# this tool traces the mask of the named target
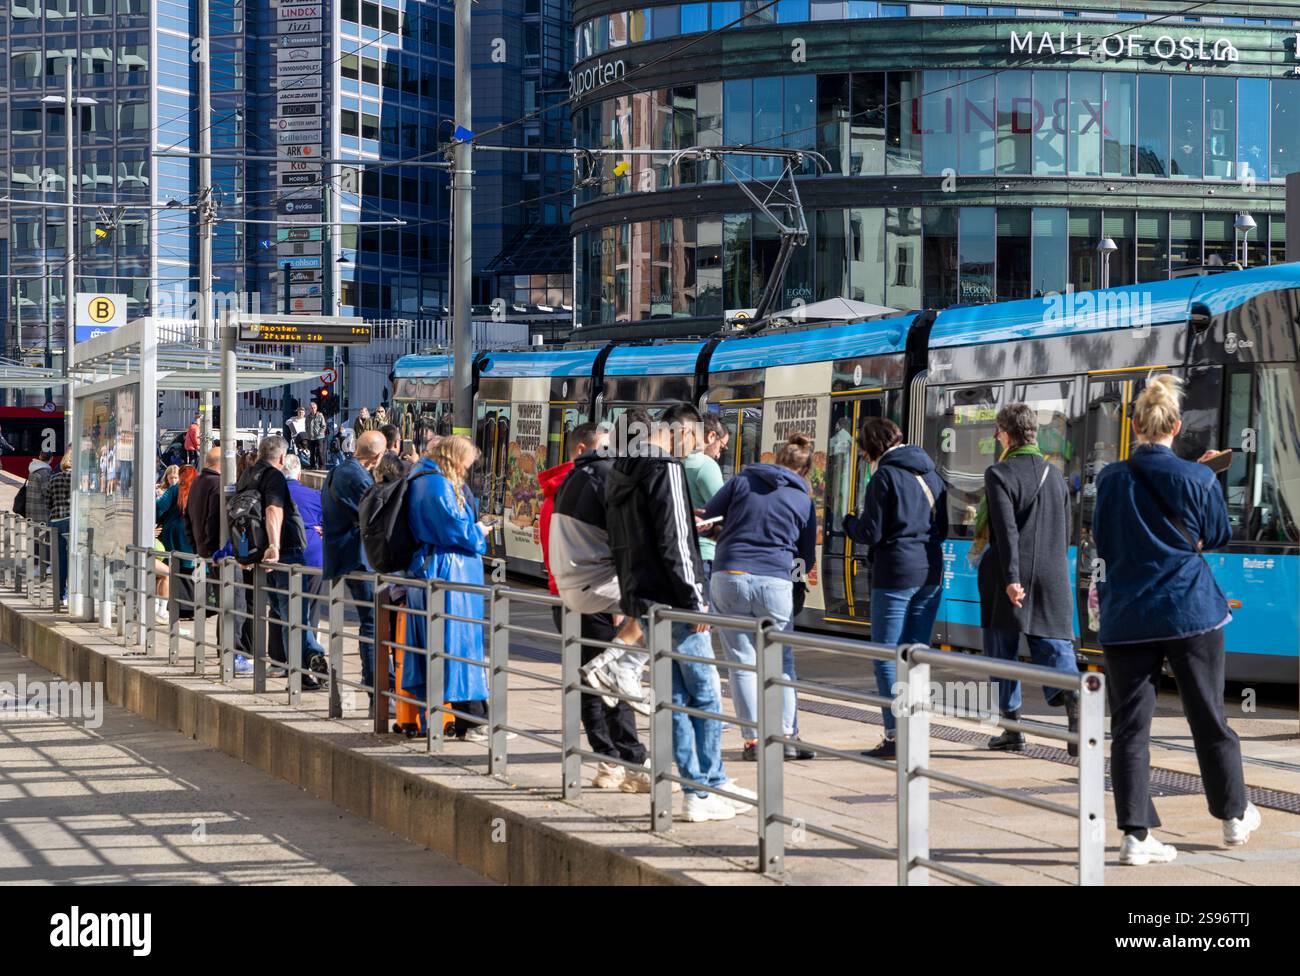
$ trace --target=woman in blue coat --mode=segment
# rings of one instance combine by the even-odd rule
[[[407,573],[412,577],[483,586],[484,582],[482,556],[486,551],[487,527],[478,521],[475,501],[465,482],[478,453],[471,439],[458,435],[441,438],[412,469],[409,478],[409,526],[418,548]],[[445,660],[443,698],[459,711],[486,719],[488,690],[487,669],[461,661]],[[445,621],[445,652],[476,661],[485,661],[483,625],[456,620]],[[422,654],[408,652],[403,660],[402,691],[424,700],[427,685],[426,660]],[[446,612],[455,617],[484,619],[484,603],[482,595],[446,590]],[[477,741],[487,739],[487,726],[456,718],[455,735]],[[415,611],[408,616],[411,647],[426,647],[424,617]],[[413,586],[406,593],[411,611],[425,610],[425,591]]]

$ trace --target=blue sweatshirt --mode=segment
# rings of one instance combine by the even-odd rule
[[[918,446],[902,445],[886,452],[879,461],[876,472],[867,484],[861,516],[850,515],[844,519],[844,532],[855,543],[870,546],[873,587],[898,589],[941,584],[943,569],[942,543],[947,533],[947,504],[945,487],[928,455]],[[918,476],[924,479],[934,499],[933,509],[918,480]]]
[[[792,470],[772,464],[751,464],[730,480],[709,500],[703,519],[724,516],[713,562],[713,572],[730,571],[793,580],[796,559],[802,560],[803,569],[810,572],[815,566],[817,523],[815,505],[806,482]]]

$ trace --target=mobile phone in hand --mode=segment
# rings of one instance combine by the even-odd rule
[[[1199,461],[1216,474],[1222,473],[1226,471],[1230,468],[1233,458],[1233,449],[1227,449],[1217,454]]]

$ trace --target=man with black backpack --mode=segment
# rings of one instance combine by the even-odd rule
[[[274,434],[264,439],[259,445],[257,462],[246,470],[237,483],[235,495],[228,508],[231,538],[236,559],[242,564],[262,563],[286,565],[305,563],[306,531],[302,518],[290,495],[287,480],[282,470],[288,445],[283,437]],[[286,661],[289,654],[289,629],[282,625],[289,620],[288,573],[283,571],[268,573],[269,600],[272,616],[279,621]],[[317,690],[322,686],[311,674],[302,673],[303,690]],[[312,670],[327,670],[321,661],[307,661],[302,663]],[[304,633],[300,629],[294,637],[301,649]]]
[[[362,545],[359,521],[359,505],[373,483],[373,471],[384,455],[386,444],[383,434],[375,430],[365,430],[356,441],[354,453],[331,471],[325,481],[322,493],[322,516],[324,552],[323,577],[331,581],[360,570],[369,571]],[[373,585],[367,580],[349,578],[344,581],[350,598],[357,601],[363,685],[373,685],[374,637],[375,630]]]

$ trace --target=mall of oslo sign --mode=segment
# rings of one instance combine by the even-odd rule
[[[1092,38],[1077,32],[1011,32],[1009,40],[1009,54],[1088,58],[1094,60],[1154,58],[1163,61],[1222,63],[1239,62],[1239,53],[1233,44],[1225,38],[1210,40],[1185,36],[1162,35],[1152,38],[1133,33]]]

